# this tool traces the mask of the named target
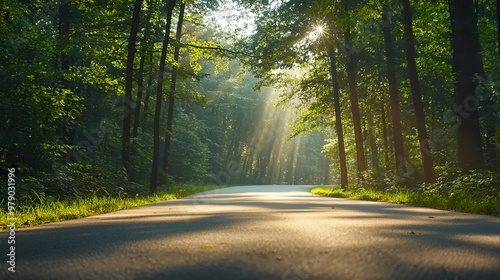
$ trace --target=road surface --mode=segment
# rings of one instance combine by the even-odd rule
[[[7,270],[7,233],[0,234],[2,266],[0,279],[187,279],[281,279],[285,280],[328,279],[500,279],[500,218],[381,203],[322,197],[309,194],[309,186],[244,186],[216,190],[184,198],[82,219],[44,225],[16,231],[16,255],[15,274]]]

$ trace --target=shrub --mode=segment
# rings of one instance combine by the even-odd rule
[[[53,178],[47,180],[52,184],[46,190],[47,194],[52,195],[61,195],[67,197],[86,197],[98,195],[133,195],[143,191],[138,184],[128,181],[124,170],[115,168],[111,166],[101,163],[94,165],[82,162],[59,165],[55,165]]]
[[[436,182],[431,184],[421,184],[421,191],[425,193],[444,195],[448,196],[465,195],[480,199],[494,197],[498,197],[500,193],[500,187],[497,182],[500,182],[500,174],[489,171],[480,171],[474,170],[466,172],[463,172],[457,169],[446,166],[447,167],[436,167],[436,172],[438,175],[436,178]]]

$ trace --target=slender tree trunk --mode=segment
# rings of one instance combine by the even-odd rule
[[[139,70],[137,78],[138,79],[137,83],[138,87],[135,107],[134,111],[134,115],[133,138],[137,138],[138,134],[138,130],[140,122],[140,115],[144,89],[144,71],[146,51],[145,50],[145,46],[141,46],[141,56],[139,66]]]
[[[348,77],[347,76],[349,87],[351,108],[353,120],[353,125],[356,145],[357,165],[358,177],[364,171],[366,170],[366,162],[364,150],[362,130],[361,127],[361,120],[359,106],[358,95],[356,83],[356,63],[354,60],[354,55],[352,50],[351,35],[350,30],[348,30],[344,33],[345,45],[346,43],[345,51],[346,61],[346,65]]]
[[[500,0],[497,0],[496,4],[496,8],[497,26],[497,45],[499,56],[500,59]]]
[[[240,115],[241,114],[237,114],[234,119],[232,126],[232,135],[231,140],[229,146],[229,148],[225,157],[225,162],[229,162],[232,159],[237,159],[241,156],[239,147],[240,145],[241,140],[240,138],[242,133],[240,132],[241,128],[241,125],[240,125],[238,120],[242,119]]]
[[[333,88],[333,96],[335,115],[335,124],[338,141],[340,168],[341,188],[344,189],[347,187],[348,183],[347,165],[343,132],[341,117],[340,100],[340,91],[337,71],[336,52],[333,46],[333,42],[329,42],[327,48],[328,46],[328,53],[330,61],[330,71],[332,80]]]
[[[488,154],[488,167],[492,169],[496,167],[498,163],[498,156],[497,149],[493,143],[493,139],[496,133],[496,125],[498,122],[498,118],[494,118],[493,120],[489,122],[487,129],[487,138],[486,147]],[[497,39],[498,57],[500,60],[500,0],[497,0],[496,5],[497,29]],[[489,103],[488,106],[493,107],[493,103]],[[491,108],[493,109],[488,111],[495,111],[495,108]]]
[[[175,65],[172,72],[170,87],[170,91],[168,97],[168,106],[167,127],[166,131],[164,152],[163,159],[163,164],[162,169],[166,172],[168,168],[169,162],[170,152],[172,133],[172,127],[174,115],[174,109],[175,95],[177,76],[177,70]],[[182,35],[182,28],[184,16],[185,6],[186,5],[185,1],[181,1],[179,16],[177,25],[176,36],[176,41],[177,43],[174,50],[174,61],[178,64],[180,49],[179,43]]]
[[[497,164],[497,149],[495,145],[494,140],[496,132],[497,124],[500,122],[496,114],[497,110],[496,106],[494,102],[489,102],[491,92],[482,95],[488,95],[488,98],[484,98],[484,100],[482,100],[483,112],[482,118],[485,119],[486,139],[485,143],[486,157],[486,166],[491,169],[495,168]],[[497,47],[499,55],[498,57],[500,60],[500,0],[497,0],[496,6],[497,28]],[[483,66],[481,66],[480,69],[483,79],[485,79],[484,70]],[[476,24],[478,19],[476,15]],[[480,55],[481,60],[482,62],[482,55]],[[476,13],[477,16],[477,10]]]
[[[401,125],[398,87],[396,77],[395,62],[393,46],[393,40],[390,29],[389,14],[387,6],[384,9],[382,16],[382,31],[383,31],[387,65],[389,88],[392,124],[395,155],[396,169],[400,179],[406,177],[407,168],[406,163]]]
[[[408,73],[410,81],[415,116],[422,161],[424,172],[424,180],[426,183],[430,183],[434,181],[433,161],[429,143],[429,140],[425,124],[425,118],[422,100],[421,88],[415,61],[415,53],[414,38],[412,26],[412,18],[410,2],[409,0],[403,0],[403,19],[404,29],[405,49]]]
[[[154,119],[153,148],[153,158],[151,175],[150,182],[150,192],[154,194],[157,190],[159,173],[160,161],[160,124],[161,106],[163,95],[163,83],[165,68],[167,52],[168,47],[170,39],[170,32],[173,10],[176,4],[176,0],[169,0],[167,4],[167,13],[166,24],[162,47],[162,51],[160,61],[157,83],[156,99],[156,103]]]
[[[274,152],[274,149],[271,150],[273,150],[270,155],[268,167],[267,177],[270,184],[276,184],[278,183],[274,180],[275,175],[275,171],[277,164],[277,156]]]
[[[250,183],[252,179],[253,167],[253,154],[251,151],[247,156],[245,160],[243,169],[245,172],[244,177],[245,175],[245,182],[246,182]]]
[[[150,98],[152,90],[152,86],[154,77],[153,70],[153,47],[152,46],[149,55],[148,77],[148,78],[146,90],[146,94],[144,102],[143,116],[142,127],[142,131],[145,132],[147,131],[147,126],[148,114]]]
[[[483,156],[481,131],[479,121],[479,113],[478,109],[480,101],[476,95],[476,91],[479,85],[477,77],[484,76],[481,53],[477,20],[476,8],[473,0],[450,0],[450,15],[452,26],[453,35],[452,44],[453,49],[455,85],[454,96],[454,110],[457,115],[457,138],[458,150],[457,154],[459,166],[464,170],[481,169],[484,163]]]
[[[134,60],[136,49],[136,43],[140,20],[140,12],[143,0],[136,0],[134,5],[133,16],[132,15],[131,29],[128,44],[128,51],[126,71],[126,76],[124,100],[124,111],[122,135],[122,164],[125,169],[127,176],[131,176],[130,165],[130,136],[131,116],[132,112],[131,110],[133,79],[133,72]]]
[[[296,164],[294,165],[293,178],[293,185],[296,185],[304,183],[301,181],[303,180],[301,172],[302,163],[301,150],[302,150],[301,143],[298,147],[297,155],[296,160]]]
[[[295,157],[295,153],[296,145],[294,144],[291,150],[289,157],[288,167],[286,180],[287,184],[292,184],[293,182],[293,174]]]
[[[371,159],[372,167],[375,172],[378,172],[380,168],[378,148],[376,144],[376,139],[373,133],[374,128],[373,119],[371,118],[367,118],[368,122],[368,135],[371,153]]]
[[[389,152],[388,135],[387,130],[386,111],[384,101],[383,99],[381,102],[381,106],[382,126],[383,143],[384,147],[384,165],[386,170],[389,170]]]

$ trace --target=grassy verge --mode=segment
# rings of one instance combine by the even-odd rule
[[[471,195],[464,194],[456,195],[447,195],[432,193],[426,193],[419,191],[405,191],[387,192],[372,190],[361,189],[357,190],[343,190],[338,187],[319,187],[311,189],[311,193],[324,196],[344,198],[385,202],[433,208],[445,210],[450,210],[471,213],[491,215],[500,215],[500,197],[492,197],[478,198]]]
[[[35,205],[16,206],[15,219],[16,217],[16,228],[32,226],[47,223],[79,218],[136,207],[156,202],[181,198],[196,193],[214,189],[222,188],[227,186],[191,186],[187,187],[178,187],[165,191],[161,191],[155,194],[142,196],[130,197],[118,197],[114,196],[100,197],[96,196],[83,198],[57,200],[51,197],[43,200]],[[0,231],[6,230],[7,225],[12,222],[7,218],[11,218],[5,209],[0,209]]]

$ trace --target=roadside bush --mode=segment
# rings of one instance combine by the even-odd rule
[[[45,190],[46,194],[52,196],[75,197],[83,197],[108,195],[134,195],[142,191],[140,186],[132,182],[128,181],[124,170],[119,170],[101,163],[93,165],[86,163],[80,162],[78,163],[72,163],[68,164],[54,165],[54,174],[46,181],[50,187]]]
[[[41,180],[31,176],[26,177],[16,177],[16,199],[18,205],[28,205],[39,202],[41,197],[39,196],[46,197],[45,193],[47,188]],[[44,177],[48,177],[44,172],[43,174]]]
[[[360,176],[351,178],[348,188],[350,190],[360,190],[364,189],[369,190],[380,190],[389,191],[396,187],[397,183],[394,178],[393,174],[387,171],[382,172],[378,172],[373,170],[368,170],[370,171],[365,171],[360,174]]]
[[[482,199],[492,198],[500,196],[500,186],[498,185],[500,181],[500,174],[489,171],[479,171],[475,170],[464,173],[458,169],[447,166],[443,167],[436,167],[436,175],[437,173],[436,182],[431,184],[422,184],[421,191],[425,193],[449,196],[455,196],[460,195],[471,196],[475,198]]]

